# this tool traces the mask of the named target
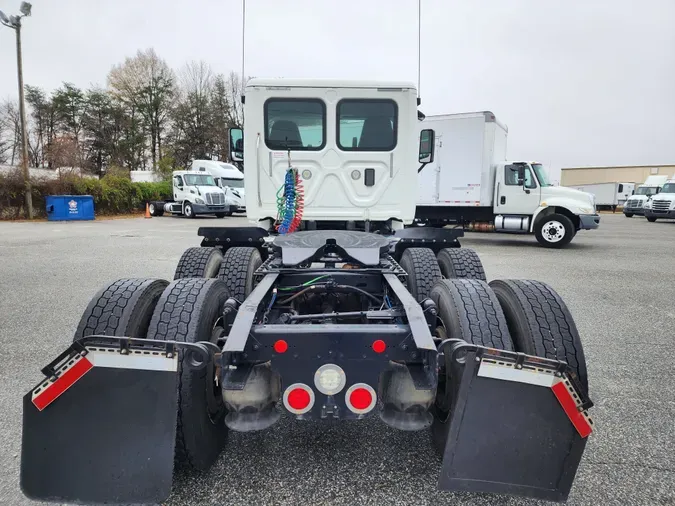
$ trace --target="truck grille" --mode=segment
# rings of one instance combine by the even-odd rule
[[[207,205],[223,205],[224,203],[224,195],[220,193],[209,193],[205,194],[205,201]]]
[[[667,200],[654,200],[652,205],[652,209],[655,211],[666,211],[669,209],[671,202]]]
[[[642,200],[632,199],[634,200],[628,200],[625,205],[626,208],[641,208],[643,204]]]

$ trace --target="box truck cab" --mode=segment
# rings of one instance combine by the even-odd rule
[[[647,177],[644,183],[637,187],[634,194],[626,202],[623,207],[623,212],[626,217],[631,218],[635,215],[644,215],[644,205],[650,197],[658,194],[663,186],[668,180],[668,176],[658,175],[653,175]]]
[[[191,167],[191,171],[207,173],[214,177],[215,184],[222,188],[225,193],[226,201],[226,205],[233,207],[233,210],[239,212],[245,212],[246,208],[245,199],[244,175],[235,165],[221,161],[207,160],[193,160]]]
[[[658,194],[650,197],[644,204],[644,214],[649,222],[654,222],[658,219],[675,219],[675,178],[666,181]]]
[[[221,218],[232,212],[234,206],[226,205],[224,190],[216,185],[214,178],[210,174],[191,171],[172,171],[172,200],[148,202],[149,213],[154,216],[162,216],[164,212],[194,218],[198,215],[214,215]]]
[[[584,192],[551,184],[542,163],[530,161],[506,161],[507,128],[490,112],[429,116],[419,123],[420,135],[420,166],[418,176],[418,203],[415,222],[422,225],[444,226],[450,223],[460,223],[472,230],[534,234],[542,246],[557,248],[567,245],[579,230],[598,228],[600,219],[596,211],[593,195]]]

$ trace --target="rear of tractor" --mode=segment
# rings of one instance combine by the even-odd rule
[[[270,428],[283,415],[302,420],[356,420],[375,416],[391,427],[406,431],[428,430],[443,459],[438,487],[443,490],[503,493],[561,501],[567,498],[591,428],[586,368],[577,329],[564,303],[551,287],[537,281],[487,281],[476,252],[458,247],[459,231],[409,228],[387,236],[355,231],[308,231],[273,237],[256,228],[200,230],[203,246],[185,251],[172,282],[154,279],[119,280],[102,289],[85,309],[72,344],[43,370],[45,378],[25,396],[21,477],[24,494],[39,500],[120,503],[161,501],[170,494],[174,465],[202,470],[209,468],[225,448],[227,431],[255,431]]]

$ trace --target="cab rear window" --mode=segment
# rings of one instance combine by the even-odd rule
[[[397,105],[393,100],[381,99],[344,99],[337,104],[337,142],[340,149],[346,151],[392,151],[397,145]]]
[[[265,124],[265,142],[268,148],[274,150],[301,150],[310,151],[323,149],[326,142],[326,108],[323,101],[316,99],[270,99],[265,102],[264,108]]]

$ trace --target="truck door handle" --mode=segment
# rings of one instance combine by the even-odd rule
[[[364,182],[365,186],[374,186],[375,182],[375,170],[372,168],[366,168],[364,171]]]
[[[506,204],[506,198],[505,196],[501,196],[500,203],[500,205],[502,205]]]

